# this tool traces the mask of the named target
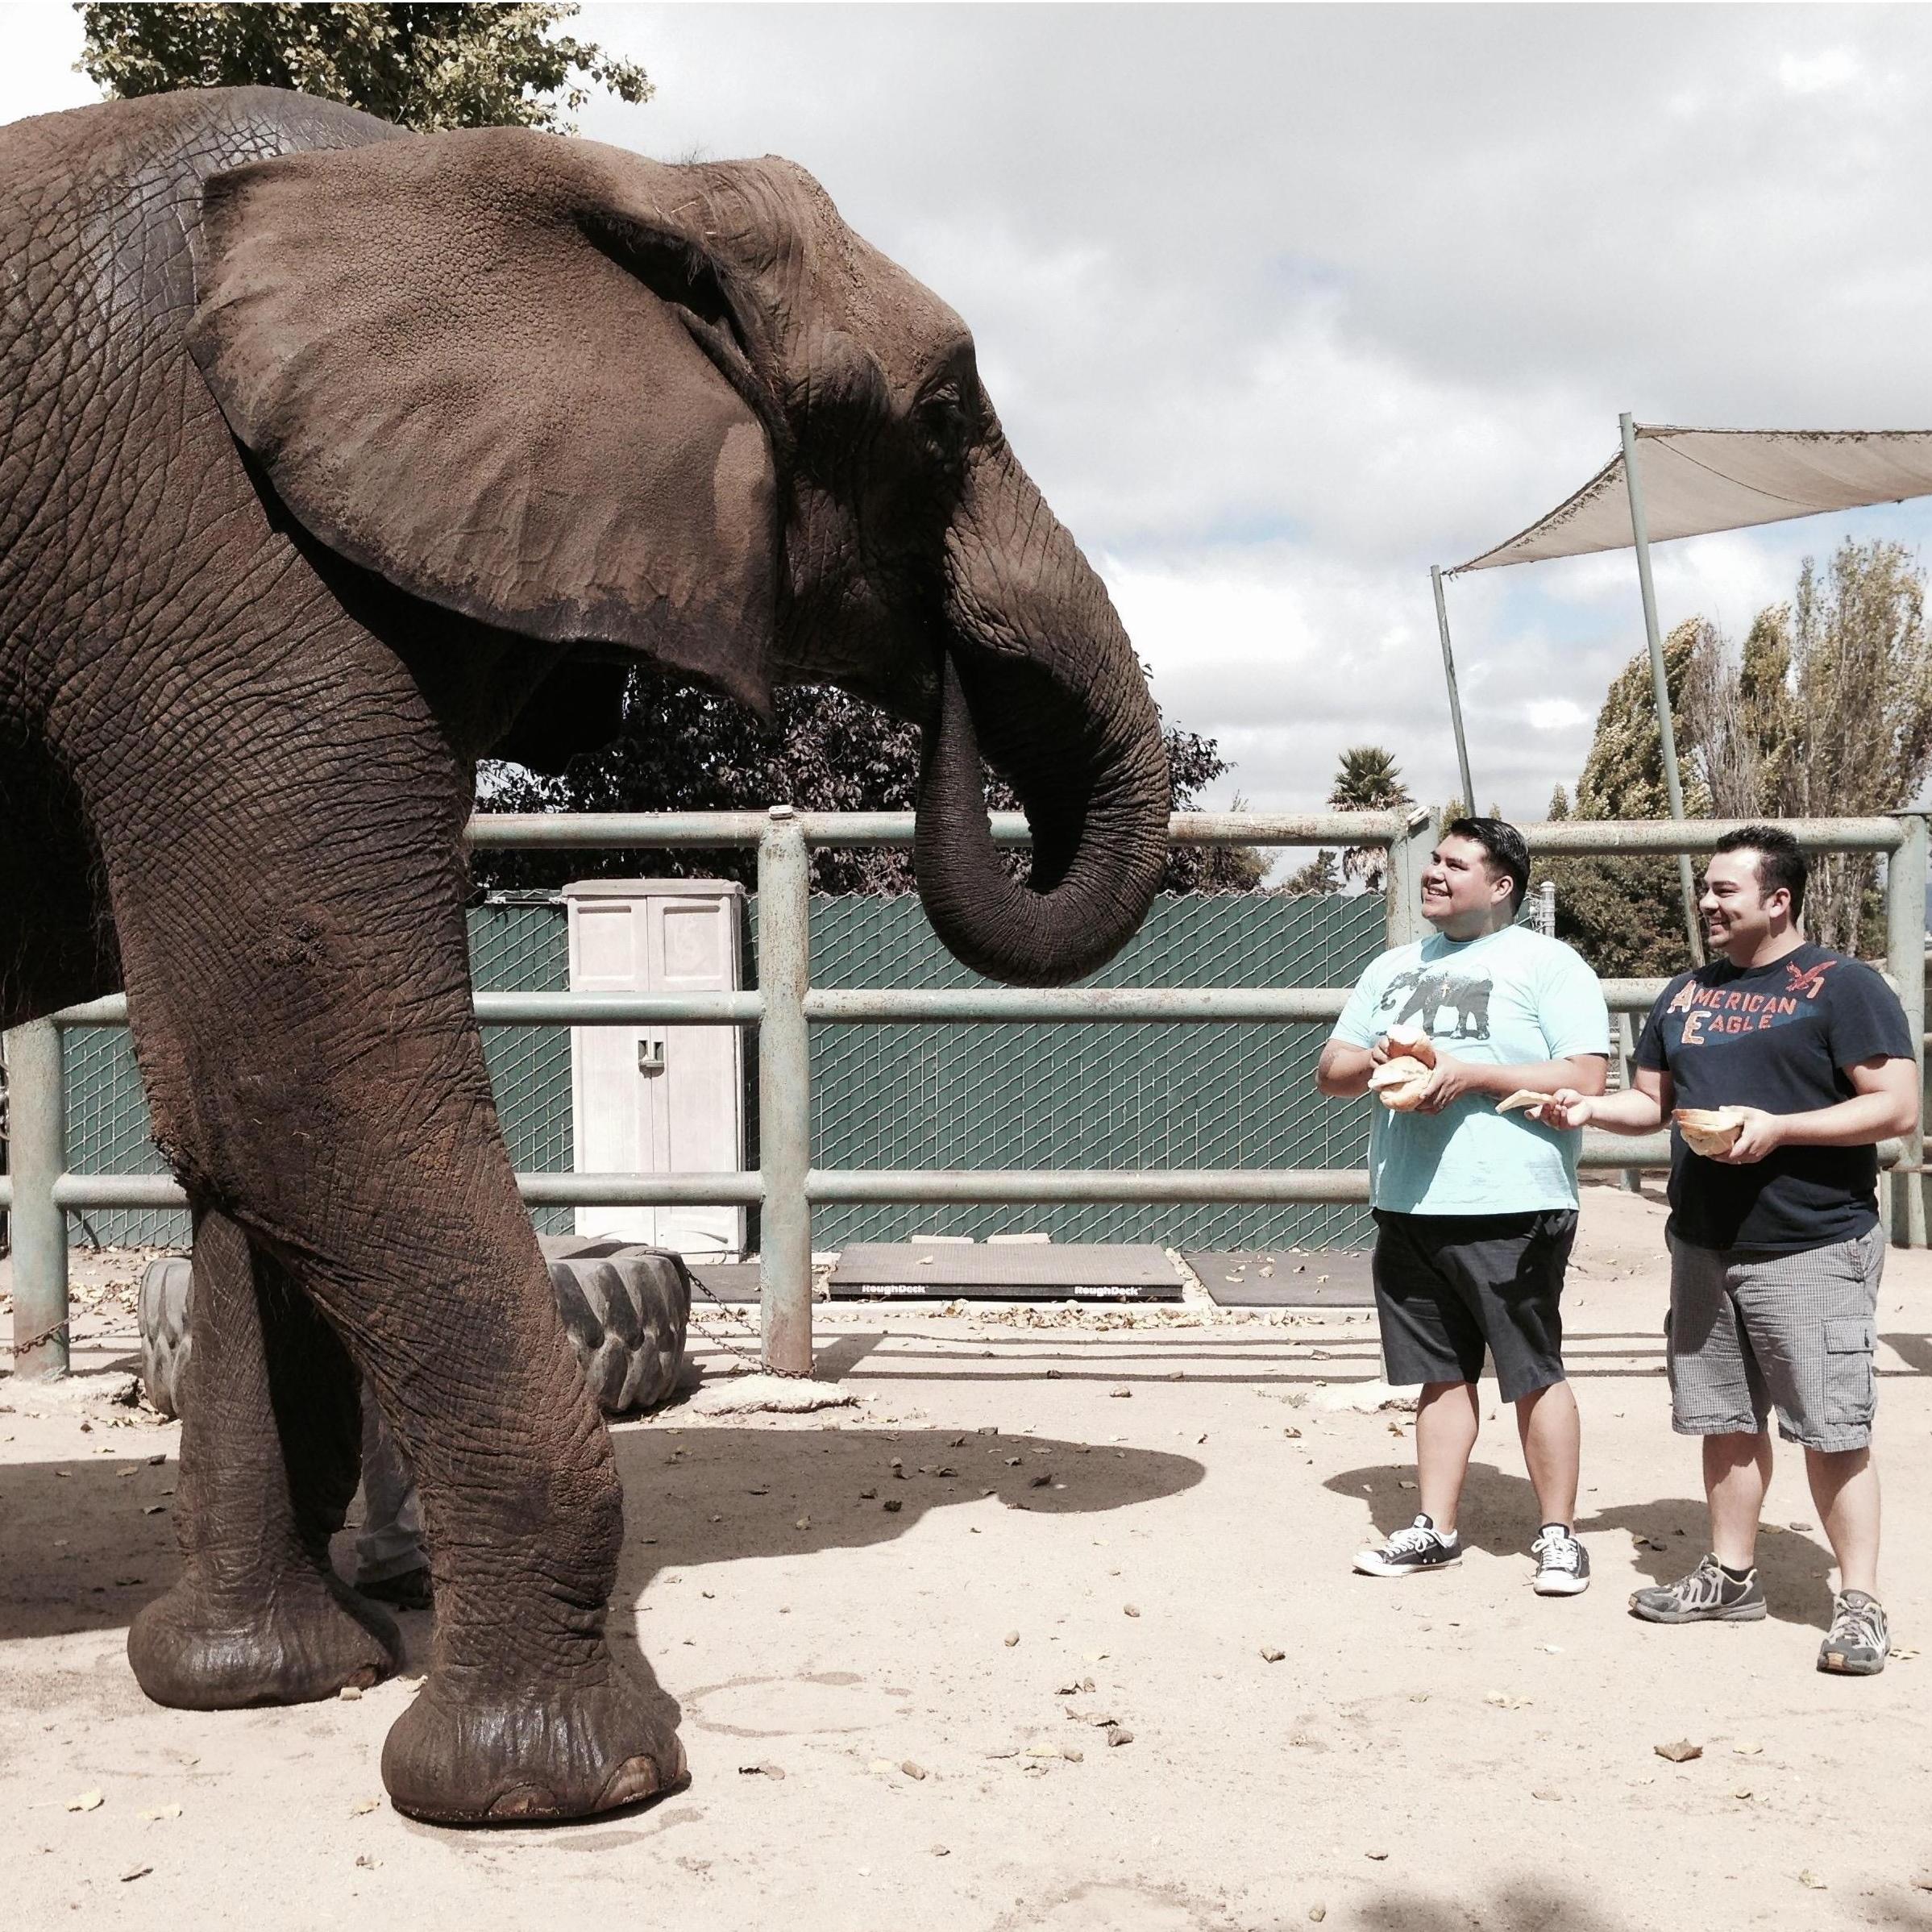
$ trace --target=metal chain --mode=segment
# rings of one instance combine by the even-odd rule
[[[687,1269],[691,1280],[699,1292],[737,1325],[760,1347],[760,1353],[754,1355],[737,1346],[731,1340],[698,1320],[694,1307],[691,1319],[707,1339],[748,1366],[751,1373],[768,1374],[784,1379],[812,1380],[812,1370],[790,1370],[767,1366],[762,1357],[762,1336],[736,1308],[723,1301],[702,1281],[695,1269]]]
[[[69,1327],[70,1318],[64,1315],[62,1319],[50,1327],[23,1341],[16,1340],[13,1344],[14,1360],[17,1364],[27,1355],[56,1336],[62,1335]]]

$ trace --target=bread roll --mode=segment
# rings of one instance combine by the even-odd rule
[[[1386,1043],[1392,1058],[1411,1057],[1426,1067],[1433,1068],[1436,1062],[1436,1056],[1430,1037],[1423,1028],[1412,1024],[1391,1028],[1386,1036]]]
[[[1390,1059],[1375,1070],[1369,1080],[1369,1090],[1377,1095],[1385,1107],[1397,1111],[1413,1111],[1421,1103],[1433,1075],[1434,1067],[1411,1055]]]
[[[1711,1110],[1685,1108],[1675,1109],[1672,1116],[1693,1152],[1708,1157],[1728,1153],[1736,1142],[1747,1118],[1744,1110],[1735,1106]]]

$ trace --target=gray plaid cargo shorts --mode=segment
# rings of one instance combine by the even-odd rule
[[[1671,1238],[1672,1297],[1665,1331],[1674,1430],[1689,1435],[1760,1432],[1774,1408],[1781,1437],[1812,1448],[1834,1452],[1868,1446],[1875,1406],[1876,1303],[1885,1257],[1886,1233],[1881,1225],[1859,1237],[1797,1253],[1707,1250]]]

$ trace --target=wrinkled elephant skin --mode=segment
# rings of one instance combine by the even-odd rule
[[[459,835],[483,753],[556,762],[610,736],[627,660],[646,656],[760,706],[780,682],[837,682],[927,729],[917,866],[937,927],[962,958],[1012,981],[1062,982],[1101,964],[1138,924],[1161,874],[1169,791],[1156,713],[1105,592],[1007,448],[958,317],[846,229],[814,182],[784,161],[665,167],[609,147],[510,128],[420,136],[301,96],[250,89],[161,95],[11,124],[0,142],[0,1024],[123,987],[158,1139],[195,1212],[197,1336],[184,1406],[179,1581],[136,1620],[128,1647],[141,1685],[162,1703],[202,1709],[321,1698],[393,1668],[394,1627],[334,1579],[326,1553],[357,1481],[356,1377],[365,1374],[417,1471],[435,1584],[430,1672],[383,1754],[397,1807],[446,1823],[587,1816],[664,1793],[686,1776],[675,1733],[605,1643],[622,1513],[609,1437],[575,1369],[498,1127],[470,1001]],[[1037,834],[1027,882],[995,860],[983,809],[982,754],[1017,787]]]

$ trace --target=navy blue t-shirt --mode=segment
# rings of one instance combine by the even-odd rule
[[[1912,1058],[1914,1047],[1901,1003],[1879,974],[1862,962],[1808,942],[1767,966],[1742,970],[1722,959],[1672,979],[1652,1009],[1635,1053],[1637,1066],[1670,1075],[1675,1107],[1711,1109],[1739,1104],[1785,1115],[1829,1107],[1855,1092],[1843,1070],[1877,1056]],[[1670,1232],[1695,1247],[1795,1253],[1862,1236],[1876,1224],[1876,1148],[1780,1147],[1764,1161],[1733,1167],[1693,1153],[1673,1128]]]

